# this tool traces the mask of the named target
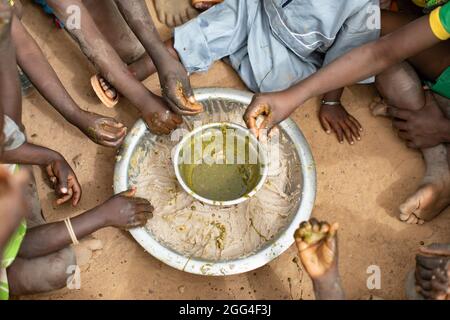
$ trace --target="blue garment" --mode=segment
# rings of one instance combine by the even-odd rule
[[[226,0],[174,30],[175,47],[182,62],[190,73],[195,72],[206,71],[214,61],[227,57],[230,63],[250,89],[255,92],[268,92],[286,89],[352,49],[379,38],[380,21],[379,0],[348,0],[344,1],[328,0]]]
[[[53,10],[49,7],[46,1],[47,0],[34,0],[34,2],[41,6],[43,8],[44,12],[50,15],[52,15],[54,14]]]

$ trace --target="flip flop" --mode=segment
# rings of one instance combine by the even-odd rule
[[[192,6],[197,9],[200,10],[205,10],[205,5],[209,5],[209,7],[211,7],[224,1],[222,0],[192,0]]]
[[[100,99],[103,104],[109,108],[113,108],[119,101],[119,97],[118,93],[115,99],[113,99],[109,98],[101,87],[99,74],[97,74],[91,77],[91,85],[98,98]]]

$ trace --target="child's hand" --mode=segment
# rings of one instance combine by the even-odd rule
[[[450,121],[444,114],[438,104],[434,95],[431,91],[427,90],[425,93],[426,101],[424,106],[422,109],[415,111],[400,109],[389,107],[387,111],[388,115],[393,118],[393,127],[398,130],[398,134],[400,138],[406,141],[406,145],[410,148],[422,149],[434,147],[442,143],[447,143],[448,141],[447,137],[450,130]]]
[[[319,116],[320,121],[323,128],[327,134],[331,134],[332,131],[334,131],[340,143],[344,143],[344,136],[351,145],[355,144],[354,143],[354,139],[359,140],[361,139],[360,132],[362,131],[362,127],[358,121],[358,120],[348,113],[342,105],[325,105],[323,104],[320,109]]]
[[[136,190],[134,187],[133,189],[123,192],[114,196],[106,202],[99,208],[105,215],[105,225],[125,229],[130,229],[143,226],[147,223],[148,219],[152,218],[154,209],[148,200],[140,198],[134,197]]]
[[[82,111],[77,127],[84,133],[94,142],[101,145],[108,147],[118,147],[122,143],[126,136],[127,128],[121,123],[112,118],[89,112],[85,111]]]
[[[300,258],[309,275],[314,279],[322,277],[331,273],[337,273],[337,261],[338,257],[337,246],[337,240],[336,236],[338,227],[338,224],[334,224],[330,226],[327,222],[320,222],[313,218],[311,220],[303,222],[297,230],[294,235]]]
[[[172,112],[165,107],[163,102],[161,98],[157,97],[156,100],[159,104],[156,108],[143,112],[142,116],[151,132],[158,135],[169,134],[181,124],[183,120],[179,115]]]
[[[158,71],[163,98],[173,112],[182,115],[194,115],[203,112],[203,105],[197,102],[196,102],[190,83],[188,75],[183,65],[179,61],[172,58],[161,66],[158,66]]]
[[[279,123],[286,119],[294,111],[296,106],[290,105],[290,99],[285,98],[281,92],[275,93],[255,94],[244,115],[244,120],[248,128],[259,138],[262,133],[262,130],[266,129],[270,131]],[[259,125],[258,118],[262,116],[262,121]]]
[[[60,205],[72,199],[72,205],[75,206],[79,203],[82,194],[81,187],[79,183],[75,174],[70,166],[62,156],[52,161],[46,166],[46,170],[51,183],[53,184],[53,188],[58,199],[56,201],[56,205]]]

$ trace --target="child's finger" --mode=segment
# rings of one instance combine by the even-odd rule
[[[344,122],[343,122],[339,124],[344,133],[344,135],[349,144],[352,145],[354,144],[354,142],[353,138],[352,133],[348,125]]]
[[[400,109],[393,107],[388,107],[387,109],[387,113],[390,117],[407,121],[411,119],[411,117],[412,113],[409,111],[404,109]]]
[[[121,129],[125,127],[125,125],[113,118],[105,118],[103,122],[104,122],[105,125],[119,129]]]
[[[343,132],[341,128],[338,124],[332,123],[332,127],[334,131],[336,134],[337,140],[338,138],[339,143],[343,144],[344,143]]]
[[[50,181],[52,182],[53,186],[54,189],[57,182],[57,179],[55,174],[53,170],[53,167],[50,165],[49,164],[46,168],[46,171]]]
[[[64,195],[65,193],[66,195],[69,191],[68,184],[68,179],[69,179],[67,170],[63,168],[59,170],[57,177],[57,191]]]
[[[359,131],[363,131],[363,128],[359,121],[354,117],[352,115],[348,115],[348,117],[352,122],[353,123],[355,124]]]
[[[121,193],[119,195],[131,198],[132,197],[134,197],[137,191],[137,187],[134,186],[132,187],[128,190]]]
[[[100,142],[100,144],[106,147],[115,148],[122,144],[122,143],[125,138],[125,136],[120,139],[116,141],[106,141],[104,140]]]
[[[411,141],[412,139],[411,135],[408,132],[404,131],[399,131],[398,134],[399,138],[403,139],[401,140]]]
[[[257,138],[259,133],[259,129],[257,126],[257,121],[258,117],[262,116],[266,119],[269,112],[269,106],[266,104],[256,104],[258,105],[251,104],[247,109],[244,115],[244,120],[248,128],[254,133]]]
[[[98,135],[100,138],[100,140],[108,141],[110,142],[115,141],[123,135],[120,131],[115,133],[114,132],[110,132],[103,130],[102,131],[98,133]]]
[[[71,189],[69,189],[67,193],[56,200],[56,205],[58,205],[58,206],[63,204],[70,200],[72,197],[73,193]]]
[[[359,129],[353,121],[349,118],[347,120],[346,118],[346,123],[350,129],[353,135],[357,140],[361,140],[360,131]]]
[[[407,122],[400,120],[394,120],[392,121],[392,125],[395,129],[400,130],[401,130],[405,131],[409,129],[408,128]]]
[[[339,223],[335,222],[337,223],[333,223],[330,228],[329,233],[329,237],[334,237],[337,232],[339,228]]]
[[[296,245],[299,251],[303,251],[307,249],[310,246],[300,238],[297,238],[296,241]]]
[[[321,222],[320,228],[320,232],[323,233],[327,233],[330,229],[330,225],[326,222]]]
[[[331,127],[326,118],[324,117],[319,117],[319,119],[323,129],[327,134],[331,134]]]
[[[82,195],[82,190],[80,185],[76,178],[71,178],[70,182],[69,183],[70,189],[71,189],[73,194],[72,199],[72,205],[74,206],[78,205]]]

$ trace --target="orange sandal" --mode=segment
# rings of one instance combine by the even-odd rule
[[[113,99],[107,96],[102,87],[100,83],[100,78],[99,74],[95,74],[97,75],[92,76],[90,82],[91,80],[91,85],[93,89],[97,96],[103,104],[109,108],[113,108],[119,101],[119,97],[118,93],[117,96]]]
[[[224,1],[222,0],[192,0],[192,6],[198,10],[206,10],[213,6],[222,2]]]

